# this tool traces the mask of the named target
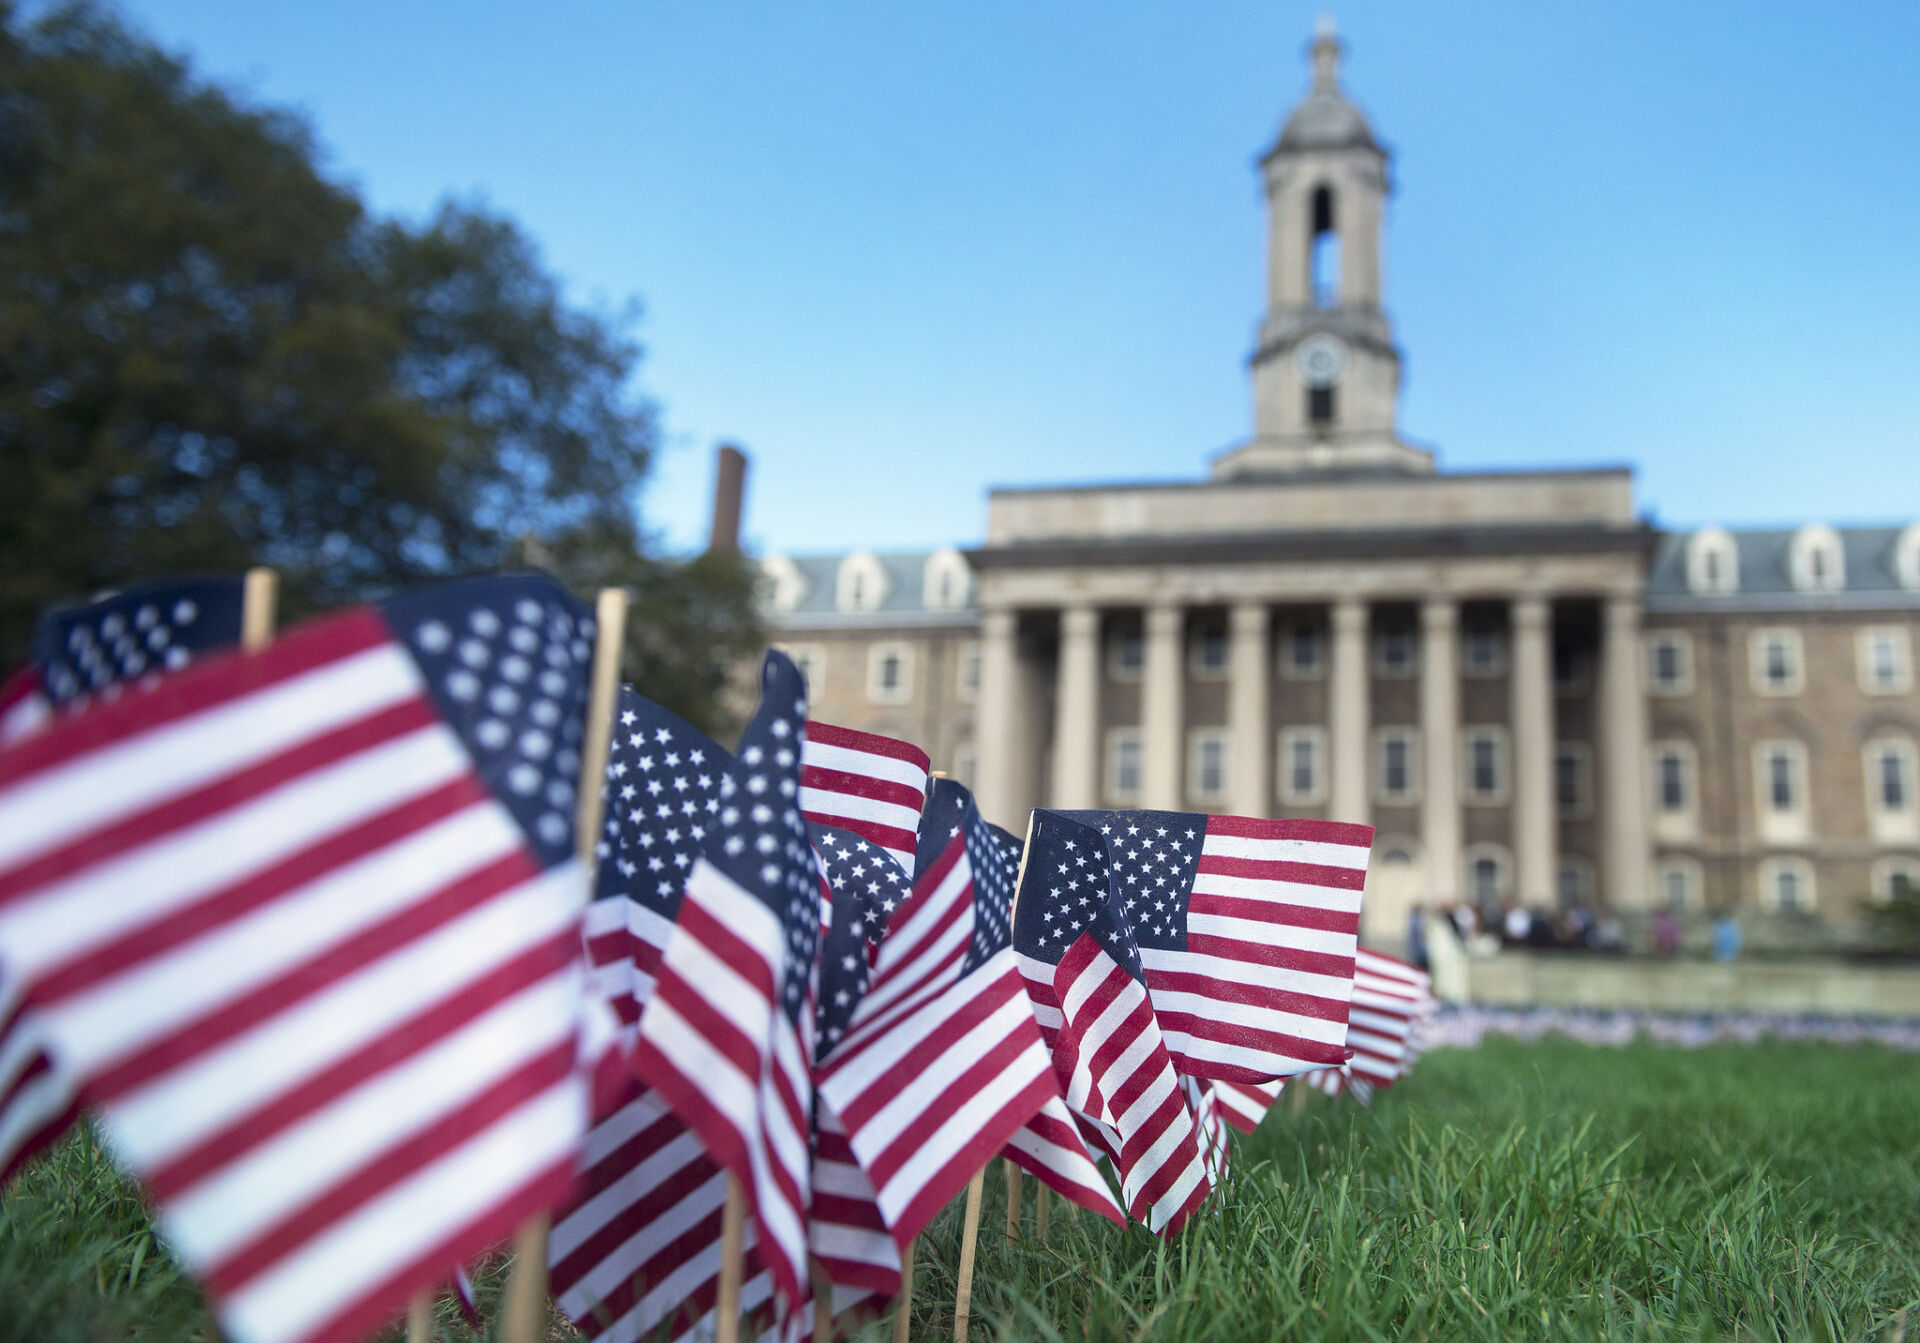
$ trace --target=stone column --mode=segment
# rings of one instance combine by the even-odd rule
[[[1009,610],[986,610],[981,617],[981,681],[976,711],[976,799],[984,817],[1021,835],[1025,830],[1025,817],[1012,814],[1016,804],[1017,745],[1015,735],[1018,686],[1015,637],[1017,616]]]
[[[1369,693],[1368,608],[1358,599],[1340,599],[1332,608],[1329,658],[1330,820],[1365,824],[1370,818],[1368,776]]]
[[[1462,839],[1462,818],[1459,799],[1461,771],[1458,756],[1460,733],[1460,696],[1458,674],[1458,604],[1451,599],[1435,598],[1422,606],[1423,643],[1421,653],[1421,718],[1425,768],[1421,810],[1422,843],[1426,856],[1428,896],[1439,901],[1453,900],[1459,893]]]
[[[1052,805],[1059,808],[1082,809],[1098,806],[1098,736],[1100,611],[1090,607],[1074,606],[1061,613],[1056,713],[1053,749]]]
[[[1175,810],[1183,804],[1184,744],[1183,715],[1185,611],[1179,606],[1158,603],[1146,610],[1142,697],[1143,711],[1142,805],[1149,808]]]
[[[1265,817],[1271,813],[1270,763],[1272,758],[1271,713],[1270,611],[1263,603],[1235,604],[1230,613],[1230,684],[1228,714],[1232,776],[1231,805],[1236,814]]]
[[[1556,902],[1557,828],[1553,772],[1554,743],[1550,605],[1544,598],[1525,595],[1512,603],[1511,717],[1513,746],[1512,817],[1515,858],[1515,897],[1524,904],[1550,907]]]
[[[1643,763],[1647,744],[1646,702],[1643,691],[1639,601],[1635,596],[1612,596],[1604,604],[1601,664],[1601,701],[1597,708],[1600,759],[1602,866],[1606,902],[1615,909],[1645,908],[1649,903],[1648,872],[1650,858]]]

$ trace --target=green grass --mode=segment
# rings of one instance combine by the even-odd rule
[[[1543,1338],[1899,1339],[1911,1311],[1920,1343],[1920,1058],[1879,1049],[1770,1044],[1687,1051],[1491,1041],[1480,1051],[1430,1054],[1412,1078],[1363,1111],[1313,1095],[1299,1114],[1283,1103],[1257,1136],[1239,1144],[1234,1177],[1172,1244],[1055,1208],[1048,1244],[1033,1241],[1030,1180],[1023,1240],[1006,1244],[1001,1178],[989,1178],[974,1302],[974,1337],[1043,1340],[1498,1339]],[[200,1337],[200,1306],[148,1233],[135,1195],[110,1175],[84,1136],[33,1169],[0,1207],[0,1303],[0,1339],[180,1341]],[[949,1338],[961,1215],[956,1201],[923,1239],[915,1302],[915,1339]],[[471,1340],[445,1305],[441,1321],[449,1343]],[[498,1264],[481,1277],[483,1303],[497,1295],[503,1274]]]

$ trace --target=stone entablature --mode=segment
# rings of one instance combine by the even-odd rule
[[[1231,535],[1259,536],[1299,532],[1498,527],[1584,526],[1628,530],[1636,528],[1630,467],[1612,467],[1589,470],[1444,474],[1430,476],[1330,474],[1318,478],[1015,489],[995,489],[990,493],[986,548],[1051,542]]]

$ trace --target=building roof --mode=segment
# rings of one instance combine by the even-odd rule
[[[1897,545],[1907,529],[1896,525],[1835,528],[1841,543],[1845,581],[1839,591],[1809,591],[1795,585],[1790,562],[1791,548],[1800,529],[1744,529],[1727,531],[1737,557],[1735,590],[1722,593],[1696,591],[1689,583],[1687,553],[1693,532],[1662,532],[1646,579],[1646,604],[1649,610],[1706,610],[1744,607],[1789,610],[1843,609],[1894,606],[1920,606],[1920,591],[1903,585],[1896,566]]]
[[[1289,116],[1271,153],[1362,147],[1381,150],[1364,116],[1338,85],[1338,68],[1342,45],[1329,23],[1324,23],[1311,49],[1315,80],[1309,94]]]
[[[928,566],[949,551],[885,552],[852,551],[832,554],[771,556],[763,566],[789,562],[802,580],[797,599],[791,606],[772,608],[768,613],[777,624],[918,625],[969,623],[977,617],[970,587],[957,607],[934,608],[926,600]],[[839,604],[839,575],[846,561],[857,554],[872,559],[884,577],[881,597],[876,604],[861,610],[843,609]]]

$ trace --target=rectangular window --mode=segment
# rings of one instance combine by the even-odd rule
[[[1506,737],[1502,727],[1469,727],[1463,734],[1464,787],[1467,801],[1480,804],[1497,804],[1507,801]]]
[[[1687,755],[1680,750],[1669,748],[1659,751],[1656,757],[1657,798],[1660,809],[1669,812],[1677,812],[1689,809],[1690,782]]]
[[[1307,416],[1309,424],[1315,426],[1329,426],[1334,422],[1336,413],[1335,388],[1331,386],[1325,387],[1308,387],[1307,392]]]
[[[1802,649],[1801,637],[1798,630],[1786,628],[1756,630],[1750,638],[1750,678],[1755,692],[1767,695],[1787,695],[1799,693],[1803,684]]]
[[[1228,734],[1223,728],[1193,730],[1189,737],[1188,756],[1188,791],[1191,796],[1206,803],[1217,803],[1225,800],[1229,788],[1228,769]]]
[[[1279,735],[1277,789],[1280,800],[1288,804],[1315,804],[1325,800],[1326,779],[1325,770],[1326,733],[1320,727],[1296,727],[1283,730]]]
[[[1312,625],[1292,625],[1287,631],[1282,665],[1283,673],[1290,679],[1314,679],[1323,675],[1325,668],[1325,632],[1321,627]]]
[[[1107,794],[1113,802],[1125,804],[1137,801],[1141,787],[1142,749],[1140,731],[1136,728],[1122,728],[1109,731],[1107,743]]]
[[[912,695],[913,647],[904,643],[879,643],[869,648],[868,665],[868,697],[872,702],[889,704],[906,703]]]
[[[1903,694],[1912,689],[1911,642],[1907,629],[1899,627],[1870,627],[1860,631],[1857,644],[1860,687],[1867,694]]]
[[[1226,678],[1229,670],[1229,640],[1225,628],[1214,626],[1204,626],[1197,632],[1192,646],[1190,662],[1191,672],[1196,678],[1214,680]]]
[[[1591,809],[1591,751],[1585,743],[1563,742],[1556,746],[1554,763],[1556,808],[1561,817],[1574,818],[1585,816]]]
[[[782,649],[792,659],[806,684],[810,699],[817,699],[824,689],[826,660],[824,647],[813,644],[784,645]]]
[[[1649,686],[1655,694],[1676,695],[1690,693],[1693,683],[1691,638],[1686,632],[1673,630],[1651,632],[1647,637],[1648,669]]]
[[[1375,796],[1378,801],[1389,804],[1408,803],[1416,800],[1418,789],[1417,733],[1412,728],[1382,728],[1375,735]]]
[[[1505,650],[1503,634],[1499,628],[1490,626],[1477,626],[1466,629],[1462,645],[1462,670],[1467,676],[1480,677],[1496,676],[1505,670]]]
[[[1417,645],[1414,631],[1409,628],[1389,628],[1377,632],[1374,641],[1374,663],[1376,674],[1385,677],[1406,677],[1413,675],[1417,665]]]
[[[1908,788],[1906,777],[1906,761],[1902,754],[1892,749],[1883,749],[1880,758],[1880,783],[1881,803],[1884,809],[1891,811],[1904,810],[1907,804]]]
[[[980,644],[976,641],[966,641],[960,645],[957,658],[957,693],[961,702],[972,703],[977,699],[981,675],[982,657]]]

